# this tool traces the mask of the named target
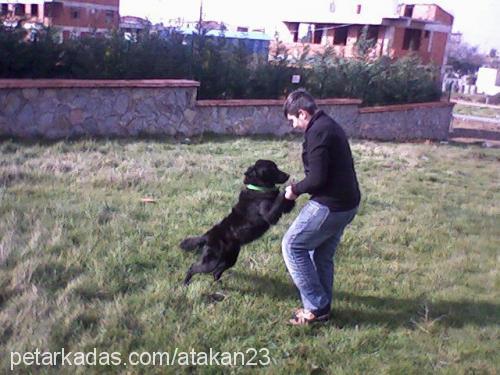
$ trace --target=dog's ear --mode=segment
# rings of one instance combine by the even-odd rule
[[[247,171],[243,174],[247,177],[256,177],[256,168],[253,166],[252,166],[247,169]]]

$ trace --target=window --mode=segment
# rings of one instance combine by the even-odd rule
[[[44,6],[44,8],[43,12],[46,17],[53,17],[54,15],[54,4],[56,3],[44,3],[43,8]]]
[[[14,14],[18,16],[22,16],[25,15],[25,5],[23,4],[15,4],[14,7]]]
[[[240,32],[248,32],[248,27],[237,27],[237,31]]]
[[[321,42],[323,34],[323,26],[319,24],[315,24],[314,27],[313,39],[313,43],[317,44],[321,44]]]
[[[301,42],[304,43],[312,43],[313,34],[312,33],[312,25],[310,24],[302,24],[303,27],[307,27],[307,31],[304,35],[304,32],[303,34],[304,28],[302,28],[302,35]],[[299,34],[301,30],[299,28]]]
[[[418,51],[420,48],[421,37],[422,31],[418,29],[405,29],[404,37],[403,42],[403,50],[409,50]]]
[[[297,25],[297,29],[293,31],[293,42],[296,43],[298,42],[298,27]]]
[[[306,23],[299,23],[298,28],[294,36],[294,30],[291,30],[295,42],[304,43],[314,43],[318,44],[321,43],[321,39],[323,34],[322,30],[318,24]],[[295,36],[296,38],[297,41],[295,41]]]
[[[331,13],[334,13],[336,9],[335,4],[334,0],[333,2],[332,0],[329,6],[329,9]]]
[[[114,11],[110,10],[107,10],[105,13],[105,17],[106,23],[113,23],[114,19]]]
[[[333,44],[338,45],[346,45],[347,43],[348,30],[349,28],[348,26],[344,26],[342,27],[338,27],[334,29],[334,39]]]
[[[8,8],[8,4],[2,3],[1,6],[1,15],[7,15],[9,11]]]
[[[356,7],[356,13],[359,14],[361,13],[361,4],[358,4]]]
[[[30,12],[32,16],[38,16],[39,12],[39,8],[38,4],[32,4],[31,7],[31,12]]]
[[[71,19],[79,19],[80,17],[80,13],[79,9],[72,8],[70,11],[70,15]]]
[[[374,40],[375,42],[378,40],[379,30],[379,26],[377,25],[370,25],[368,28],[367,35],[367,39]]]
[[[407,5],[405,6],[404,15],[406,17],[410,17],[410,19],[413,15],[414,5]]]
[[[370,44],[372,47],[377,43],[378,39],[379,29],[380,29],[378,25],[367,25],[360,28],[358,34],[358,40],[359,40],[363,33],[366,27],[366,40],[371,42]]]

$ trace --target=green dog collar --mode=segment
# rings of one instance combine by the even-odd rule
[[[252,190],[263,192],[277,191],[276,187],[271,188],[258,186],[250,184],[248,184],[246,185],[247,189]]]

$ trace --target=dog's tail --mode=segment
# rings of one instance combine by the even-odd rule
[[[189,237],[185,239],[181,242],[179,246],[184,250],[187,251],[194,250],[200,248],[206,244],[206,238],[203,236],[199,237]]]

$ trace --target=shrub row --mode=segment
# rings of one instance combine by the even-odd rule
[[[172,79],[179,78],[200,80],[199,99],[209,99],[282,98],[298,86],[291,83],[291,76],[298,73],[301,77],[300,86],[305,87],[318,98],[333,97],[347,97],[363,99],[364,105],[374,105],[429,101],[437,100],[440,95],[436,68],[429,66],[423,66],[415,55],[394,61],[386,57],[368,60],[366,48],[361,48],[357,58],[348,59],[338,56],[329,47],[321,54],[304,53],[299,59],[289,59],[283,45],[278,45],[275,56],[257,56],[248,51],[243,43],[233,43],[224,38],[214,38],[198,35],[188,38],[176,33],[167,36],[144,32],[135,40],[128,40],[118,31],[106,38],[90,36],[68,40],[62,43],[57,42],[52,31],[48,29],[41,31],[33,41],[26,41],[26,32],[21,29],[8,29],[0,27],[0,78],[63,78],[86,79]]]

